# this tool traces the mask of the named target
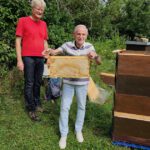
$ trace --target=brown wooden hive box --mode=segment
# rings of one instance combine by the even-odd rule
[[[113,127],[112,140],[115,141],[119,141],[126,142],[143,145],[146,146],[150,146],[150,55],[146,55],[144,51],[129,51],[127,50],[126,52],[120,53],[117,54],[117,58],[115,80],[115,95],[114,99],[113,122]]]

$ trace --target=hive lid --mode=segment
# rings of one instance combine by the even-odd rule
[[[150,46],[150,42],[146,42],[134,41],[126,41],[126,44],[129,45],[141,45]]]

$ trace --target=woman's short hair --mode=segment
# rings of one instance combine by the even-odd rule
[[[39,5],[44,7],[45,9],[46,5],[46,4],[44,0],[32,0],[31,2],[31,6],[32,8],[36,6],[40,6]]]

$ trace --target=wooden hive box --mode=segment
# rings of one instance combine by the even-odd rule
[[[125,52],[117,54],[117,60],[115,82],[115,89],[114,106],[113,117],[113,132],[112,137],[113,141],[119,141],[142,145],[146,146],[150,146],[150,55],[146,55],[144,51],[125,51]]]

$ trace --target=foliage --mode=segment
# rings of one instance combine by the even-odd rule
[[[64,11],[65,10],[60,10],[60,6],[58,2],[53,0],[51,2],[47,1],[47,5],[44,16],[44,20],[45,20],[48,26],[49,41],[48,39],[48,41],[49,45],[55,48],[56,48],[66,41],[70,40],[72,38],[71,34],[73,29],[73,25],[74,23],[72,19],[69,15],[69,14]]]
[[[72,36],[71,34],[75,25],[80,24],[85,24],[89,29],[90,36],[92,40],[96,41],[97,39],[104,41],[108,38],[108,41],[112,39],[115,43],[114,37],[119,34],[117,38],[121,36],[131,39],[136,35],[141,35],[150,38],[150,4],[148,0],[109,0],[105,1],[101,0],[60,0],[45,0],[47,4],[47,7],[43,18],[46,22],[48,26],[48,31],[49,37],[48,42],[50,47],[56,48],[66,41],[71,40]],[[0,63],[5,65],[9,67],[13,67],[16,63],[15,48],[15,30],[18,18],[32,14],[31,12],[30,4],[28,0],[7,0],[7,2],[4,0],[0,0],[0,31],[1,35],[0,40]],[[104,51],[103,53],[107,55],[111,55]],[[109,44],[109,42],[105,44]]]
[[[24,79],[23,72],[19,71],[18,68],[14,67],[13,67],[11,71],[10,69],[8,76],[9,80],[9,84],[10,88],[9,86],[10,91],[9,92],[13,95],[17,95],[18,96],[23,95],[24,89]]]
[[[15,49],[10,47],[10,44],[9,46],[6,42],[5,44],[6,41],[0,41],[0,64],[2,64],[8,67],[9,67],[15,64],[15,60],[16,56],[14,52],[15,52]]]
[[[122,12],[121,16],[116,20],[117,29],[118,28],[121,34],[126,35],[132,40],[133,40],[134,36],[143,36],[149,38],[150,36],[150,2],[147,0],[133,0],[131,1],[129,0],[125,3],[127,4],[122,7]]]
[[[15,31],[16,25],[18,18],[28,14],[30,10],[30,9],[27,4],[29,3],[25,0],[19,1],[21,0],[12,0],[14,1],[8,0],[7,2],[4,0],[0,0],[0,6],[1,4],[0,11],[0,15],[1,13],[0,20],[0,34],[1,32],[0,41],[0,64],[2,64],[2,63],[9,67],[12,67],[15,63],[15,57],[16,59],[15,52]]]

